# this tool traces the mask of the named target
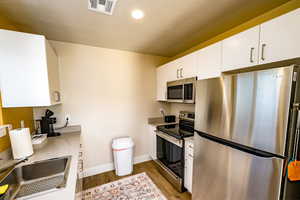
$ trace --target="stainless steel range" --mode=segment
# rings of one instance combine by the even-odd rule
[[[184,138],[194,136],[194,121],[195,115],[193,112],[181,111],[179,117],[179,124],[173,125],[169,125],[159,126],[157,132],[157,159],[155,161],[160,171],[173,185],[180,192],[184,191],[183,183],[184,177],[184,163],[185,159],[184,156],[184,144],[185,146]]]

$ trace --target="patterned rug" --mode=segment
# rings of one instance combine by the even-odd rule
[[[106,184],[86,190],[81,193],[77,194],[76,200],[81,200],[79,199],[86,200],[168,200],[161,192],[148,176],[146,173],[142,173],[121,179],[117,181]]]

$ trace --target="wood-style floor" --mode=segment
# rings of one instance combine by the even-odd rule
[[[187,192],[181,193],[177,192],[169,182],[160,174],[153,161],[147,161],[149,162],[145,162],[138,164],[134,165],[134,167],[133,174],[137,174],[139,173],[146,172],[147,174],[152,180],[156,185],[168,199],[169,200],[191,200],[191,195]],[[114,171],[111,171],[93,176],[87,177],[83,179],[83,190],[88,189],[94,187],[120,179],[125,177],[119,177],[115,175]]]

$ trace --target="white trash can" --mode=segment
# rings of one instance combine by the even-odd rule
[[[117,176],[124,176],[132,173],[133,169],[133,148],[134,144],[132,139],[129,137],[122,137],[124,138],[119,138],[113,139],[112,146],[114,159],[115,171]]]

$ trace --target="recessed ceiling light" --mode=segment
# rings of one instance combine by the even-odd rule
[[[132,17],[135,19],[142,19],[144,16],[144,12],[141,10],[140,10],[136,9],[138,10],[133,10],[131,13]]]

